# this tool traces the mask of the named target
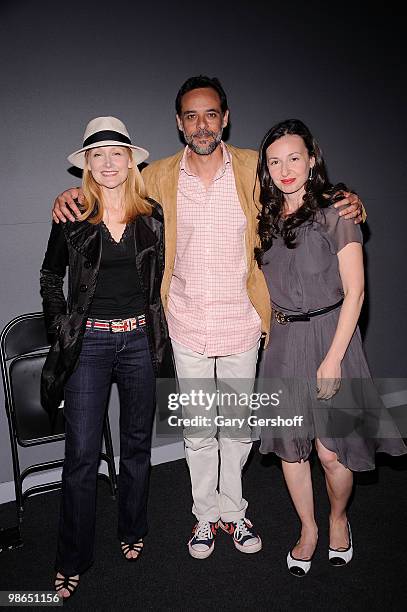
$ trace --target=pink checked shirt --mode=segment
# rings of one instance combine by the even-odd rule
[[[254,347],[259,339],[261,331],[260,318],[248,298],[246,285],[247,271],[245,241],[246,219],[238,198],[230,154],[226,146],[222,142],[223,164],[208,189],[188,168],[188,146],[181,161],[177,197],[177,239],[175,264],[169,292],[167,318],[171,338],[194,351],[209,356],[224,356],[244,352]]]

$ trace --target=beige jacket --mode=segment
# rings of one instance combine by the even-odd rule
[[[257,216],[259,211],[253,191],[256,177],[257,154],[254,150],[242,149],[227,145],[232,157],[232,162],[238,196],[247,221],[247,227],[245,236],[247,260],[248,264],[247,287],[248,296],[261,319],[261,328],[268,338],[271,316],[271,306],[269,294],[265,279],[254,258],[254,248],[258,244],[257,229]],[[162,205],[164,213],[165,239],[165,269],[161,287],[161,297],[165,310],[167,307],[168,293],[174,267],[176,251],[177,213],[177,191],[179,176],[180,162],[184,151],[182,150],[173,156],[153,162],[146,167],[142,172],[148,195],[156,200]]]

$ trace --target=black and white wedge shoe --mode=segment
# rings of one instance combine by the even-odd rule
[[[292,551],[290,551],[287,556],[287,565],[289,570],[291,574],[297,577],[304,577],[308,573],[310,569],[313,556],[308,560],[298,559],[292,556]]]
[[[347,526],[348,530],[349,546],[346,548],[332,549],[334,548],[329,547],[329,562],[334,566],[342,566],[348,564],[351,560],[353,556],[353,546],[352,535],[350,525],[348,521]]]

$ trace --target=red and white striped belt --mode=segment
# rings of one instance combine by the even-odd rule
[[[120,320],[107,320],[91,319],[87,319],[86,326],[87,329],[91,329],[103,331],[109,331],[113,333],[126,332],[146,325],[145,314],[138,316]]]

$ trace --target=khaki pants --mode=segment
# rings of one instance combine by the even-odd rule
[[[251,432],[247,424],[247,418],[250,413],[250,406],[244,403],[238,404],[232,400],[226,405],[217,405],[217,401],[207,402],[205,406],[184,406],[182,410],[182,418],[205,417],[205,424],[184,427],[185,453],[190,472],[193,502],[192,510],[198,520],[219,521],[237,521],[245,516],[247,501],[243,498],[241,474],[252,446]],[[190,393],[198,388],[215,399],[225,391],[228,395],[228,401],[233,396],[245,394],[249,397],[252,392],[254,383],[258,350],[258,342],[252,349],[240,354],[218,357],[210,357],[195,352],[172,340],[172,342],[180,393]],[[218,414],[233,419],[235,424],[241,418],[242,425],[223,425],[214,421]]]

